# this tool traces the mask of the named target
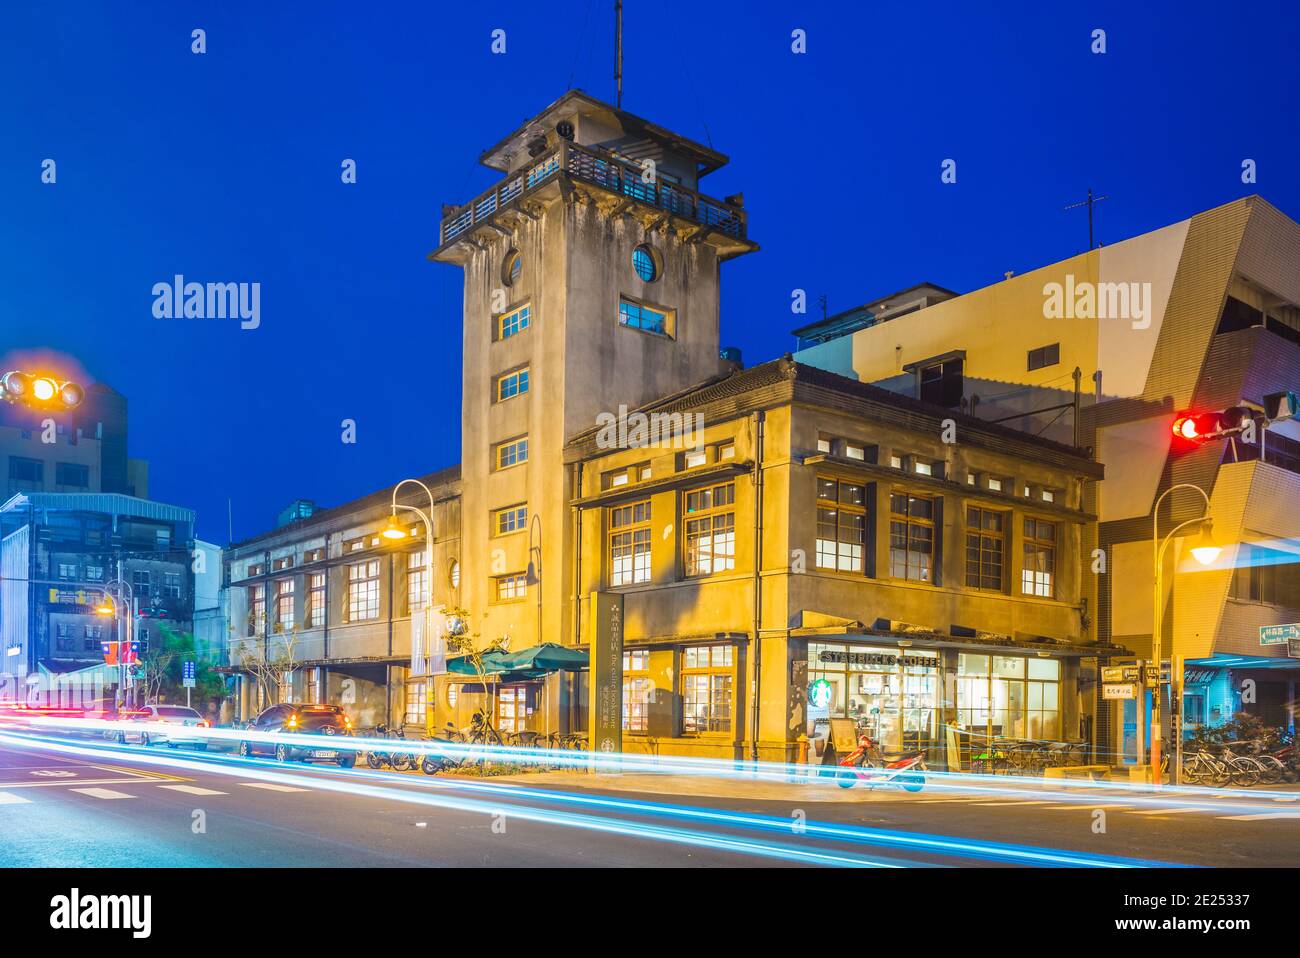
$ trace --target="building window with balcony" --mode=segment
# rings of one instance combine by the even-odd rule
[[[1057,537],[1057,527],[1055,523],[1033,518],[1025,517],[1024,524],[1022,582],[1022,593],[1029,595],[1050,598],[1054,598],[1055,564]]]
[[[523,332],[530,328],[531,322],[531,306],[526,304],[498,316],[497,333],[499,340],[504,340]]]
[[[247,593],[248,607],[247,636],[253,636],[261,635],[264,630],[266,614],[266,598],[265,585],[260,583],[249,587]]]
[[[324,624],[326,605],[326,576],[324,572],[308,574],[307,581],[308,586],[304,611],[304,623],[307,628],[317,628]]]
[[[966,543],[966,585],[970,588],[985,590],[1001,591],[1004,585],[1003,572],[1004,564],[1006,513],[977,507],[968,507],[966,517],[967,522]]]
[[[494,589],[493,591],[497,602],[517,601],[525,598],[527,585],[525,573],[519,572],[493,577]]]
[[[426,551],[422,550],[408,554],[407,583],[407,596],[408,612],[413,613],[420,611],[425,607],[428,601],[429,573],[426,562]]]
[[[929,497],[917,496],[906,493],[892,493],[890,499],[891,514],[890,531],[890,551],[891,575],[896,578],[932,583],[935,560],[935,500]]]
[[[675,338],[675,315],[673,311],[641,303],[625,298],[620,298],[619,309],[619,322],[621,326],[668,338]]]
[[[528,462],[529,455],[529,441],[527,437],[520,438],[504,442],[497,445],[494,452],[494,461],[496,469],[500,470]]]
[[[819,475],[817,479],[817,519],[816,564],[818,568],[860,573],[864,571],[864,558],[867,519],[866,490],[863,484]]]
[[[521,504],[498,510],[494,513],[493,526],[494,535],[500,536],[522,531],[526,528],[528,521],[528,509],[526,505]]]
[[[275,587],[275,620],[277,631],[286,632],[292,630],[295,624],[294,604],[295,588],[295,583],[293,579],[276,580]]]
[[[702,576],[735,569],[735,483],[728,483],[686,491],[684,498],[686,520],[685,527],[685,572],[688,577]]]
[[[610,586],[615,587],[649,582],[651,577],[651,535],[650,522],[651,510],[650,501],[645,501],[609,508],[609,550]]]
[[[728,645],[686,647],[682,651],[683,728],[686,734],[729,732],[731,728],[732,695],[734,671],[733,647]]]
[[[495,393],[495,401],[500,402],[527,393],[530,387],[528,366],[499,376],[496,380]]]
[[[625,732],[644,733],[648,731],[648,713],[653,690],[653,684],[649,676],[649,651],[645,649],[636,649],[623,652],[623,711],[622,726]]]
[[[379,617],[379,560],[373,559],[348,566],[348,591],[347,600],[348,622],[368,621]]]

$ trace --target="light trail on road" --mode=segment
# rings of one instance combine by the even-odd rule
[[[524,799],[616,813],[673,819],[718,826],[923,853],[1046,867],[1128,868],[1160,866],[1168,863],[1088,854],[1058,849],[965,839],[942,835],[889,830],[805,820],[796,824],[791,819],[759,814],[542,789],[527,785],[414,778],[398,773],[375,773],[396,789],[319,776],[304,767],[291,772],[281,763],[252,758],[206,755],[201,760],[151,754],[142,749],[9,734],[0,734],[0,741],[35,749],[51,746],[57,751],[81,755],[112,756],[170,768],[259,777],[269,781],[306,782],[329,790],[400,801],[418,801],[463,811],[494,814],[504,811],[500,798]],[[750,841],[735,845],[735,839],[708,836],[707,847],[753,854],[766,854],[814,864],[855,864],[860,866],[897,867],[898,863],[844,856],[782,844],[757,847]],[[617,820],[623,828],[601,818],[602,829],[634,837],[700,841],[702,833]],[[548,812],[512,804],[508,815],[529,808],[526,819],[579,827],[590,827],[591,817],[567,812]],[[494,803],[449,798],[447,791],[466,791],[493,796]],[[439,792],[437,798],[407,792],[412,787],[423,792]]]

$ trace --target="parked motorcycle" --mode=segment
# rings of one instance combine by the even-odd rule
[[[923,751],[910,752],[894,759],[886,759],[876,744],[866,733],[859,736],[857,747],[838,762],[840,769],[836,782],[843,788],[850,788],[860,781],[872,789],[878,785],[896,785],[910,792],[919,792],[924,786],[926,768]]]

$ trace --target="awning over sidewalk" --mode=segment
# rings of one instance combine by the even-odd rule
[[[589,667],[588,653],[553,643],[545,643],[516,652],[490,651],[482,654],[483,671],[503,683],[541,678],[550,673],[560,671],[583,671]],[[457,674],[478,677],[479,673],[469,655],[450,657],[447,661],[447,671]]]

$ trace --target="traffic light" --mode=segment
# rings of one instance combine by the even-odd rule
[[[36,408],[75,408],[83,401],[85,394],[83,388],[75,382],[65,381],[43,374],[35,375],[16,370],[0,375],[0,398],[11,403],[20,403]]]
[[[1241,432],[1254,422],[1257,410],[1249,406],[1237,405],[1221,411],[1198,413],[1184,413],[1175,418],[1171,426],[1174,437],[1186,443],[1198,444],[1235,435]]]

